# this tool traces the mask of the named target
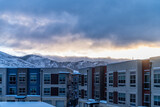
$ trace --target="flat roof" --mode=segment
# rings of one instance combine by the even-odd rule
[[[0,107],[56,107],[49,104],[42,102],[0,102]]]

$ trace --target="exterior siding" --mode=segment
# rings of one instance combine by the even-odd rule
[[[7,89],[6,92],[7,90],[7,95],[10,95],[9,90],[11,88],[15,88],[16,90],[15,96],[16,94],[17,96],[17,73],[18,69],[14,68],[8,68],[7,71],[7,82],[6,87],[7,85]],[[11,75],[15,75],[16,77],[16,84],[10,84],[9,76]]]
[[[108,74],[107,83],[107,99],[109,99],[109,92],[111,92],[116,93],[114,92],[121,93],[125,93],[125,104],[119,104],[119,103],[117,104],[117,101],[112,101],[115,103],[112,103],[108,101],[109,104],[117,105],[117,106],[124,107],[129,107],[130,105],[130,94],[135,94],[136,96],[136,106],[141,106],[142,104],[142,99],[141,101],[142,97],[142,62],[140,61],[136,61],[137,60],[133,61],[129,61],[116,63],[110,64],[108,64],[107,69],[107,76]],[[130,87],[130,74],[131,72],[135,72],[136,78],[136,87]],[[119,76],[118,78],[119,73],[122,73],[120,72],[124,73],[125,77],[125,81],[124,86],[119,86],[118,80]],[[112,73],[113,73],[113,86],[109,86],[109,74]],[[119,98],[116,98],[115,97],[115,96],[117,97],[119,96],[117,95],[118,94],[114,95],[114,96],[114,100]]]
[[[40,69],[36,68],[29,68],[28,71],[28,95],[33,95],[31,93],[31,89],[34,88],[36,89],[36,94],[34,95],[40,95]],[[35,75],[37,79],[35,83],[32,83],[31,80],[31,75],[34,74]]]
[[[18,68],[17,79],[18,80],[17,83],[17,91],[18,89],[17,95],[21,95],[21,93],[19,93],[20,89],[20,88],[24,88],[25,90],[24,96],[28,95],[27,94],[27,70],[28,72],[27,68]],[[22,82],[18,79],[20,79],[20,75],[23,74],[25,76],[25,80],[26,81]]]

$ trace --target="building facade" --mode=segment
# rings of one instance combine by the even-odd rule
[[[67,107],[68,104],[69,106],[69,100],[70,96],[68,95],[70,95],[72,90],[71,89],[71,76],[72,70],[68,69],[60,68],[56,69],[58,68],[53,69],[52,67],[52,69],[48,68],[49,69],[46,68],[42,69],[41,68],[42,77],[43,75],[42,80],[42,101],[45,102],[49,103],[58,107]]]
[[[0,71],[0,101],[15,102],[40,102],[38,101],[46,102],[57,107],[67,107],[69,104],[69,96],[72,91],[70,87],[71,87],[71,74],[74,72],[70,69],[66,68],[42,68],[44,69],[36,68],[1,68]]]
[[[118,105],[120,107],[126,107],[137,106],[141,106],[142,104],[142,77],[142,62],[137,60],[135,61],[129,61],[116,63],[110,64],[107,65],[107,78],[108,76],[107,81],[107,100],[108,104]]]
[[[91,107],[98,106],[100,100],[106,100],[106,86],[105,88],[106,84],[105,80],[106,75],[103,74],[106,74],[107,68],[106,70],[106,66],[98,66],[96,67],[92,67],[84,68],[79,70],[80,75],[79,78],[79,98],[78,103],[79,101],[79,107]]]
[[[151,97],[150,95],[151,99],[150,97],[151,104],[151,107],[160,107],[160,57],[155,57],[150,59],[151,65]]]

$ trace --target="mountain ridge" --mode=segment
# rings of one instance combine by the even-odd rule
[[[106,65],[111,62],[112,59],[108,59],[108,61],[107,62],[107,58],[102,60],[101,58],[101,60],[90,58],[77,58],[77,60],[75,56],[75,60],[73,62],[72,60],[73,56],[70,60],[67,61],[65,58],[66,61],[62,61],[63,57],[58,57],[61,58],[61,60],[58,60],[58,58],[55,60],[54,61],[54,57],[43,56],[39,55],[35,55],[33,54],[27,55],[20,57],[10,55],[6,53],[0,51],[0,65],[1,69],[3,66],[3,68],[8,67],[6,68],[10,67],[17,68],[15,67],[23,68],[27,67],[34,68],[50,68],[61,67],[65,67],[70,68],[76,70],[87,67],[99,66]],[[113,59],[112,63],[113,62],[117,62],[118,61]],[[118,60],[121,61],[123,60]]]

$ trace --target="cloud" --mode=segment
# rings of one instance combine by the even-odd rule
[[[4,23],[0,26],[5,26],[5,27],[2,31],[1,29],[1,33],[0,37],[4,37],[4,38],[9,39],[25,40],[37,42],[50,42],[51,38],[56,35],[65,35],[65,33],[70,33],[75,25],[76,25],[78,18],[77,20],[76,16],[72,16],[69,14],[65,12],[64,12],[61,14],[57,15],[53,13],[49,15],[46,18],[45,16],[39,17],[35,15],[33,16],[20,13],[1,13],[0,17],[0,21]],[[4,36],[3,34],[5,34],[5,37]]]
[[[106,50],[111,49],[126,49],[138,47],[140,45],[145,45],[155,47],[159,46],[160,22],[160,5],[160,0],[120,0],[122,1],[114,0],[82,0],[78,1],[72,0],[37,0],[31,1],[25,0],[21,1],[17,0],[12,1],[8,0],[0,0],[0,38],[1,36],[0,45],[3,46],[7,46],[15,49],[34,50],[42,50],[40,49],[57,51],[60,55],[60,51],[66,51],[64,52],[75,51],[78,53],[87,54],[82,50],[89,50],[87,52],[93,52]],[[52,48],[49,47],[52,46]]]

